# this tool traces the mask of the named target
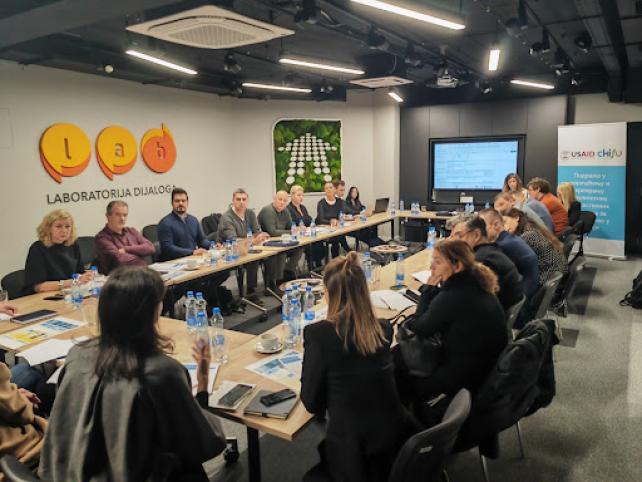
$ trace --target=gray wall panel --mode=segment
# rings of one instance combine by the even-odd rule
[[[460,136],[460,126],[459,105],[451,105],[447,106],[442,106],[422,107],[429,112],[429,130],[431,138],[437,138],[456,137]]]
[[[428,142],[430,136],[429,131],[429,110],[425,107],[401,109],[400,118],[400,194],[402,199],[414,199],[421,200],[425,198],[428,184]]]
[[[462,104],[459,111],[460,117],[460,136],[468,137],[488,135],[492,128],[493,110],[493,104],[486,103]]]
[[[494,112],[492,116],[492,135],[503,135],[522,134],[526,132],[527,128],[527,121],[528,113],[527,104],[522,101],[502,101],[492,103]]]

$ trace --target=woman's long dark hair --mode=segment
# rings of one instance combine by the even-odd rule
[[[359,189],[355,186],[351,186],[346,197],[346,201],[350,206],[355,207],[361,207],[362,205],[360,201],[360,196]],[[356,189],[357,196],[353,200],[352,195],[352,191]]]
[[[165,289],[162,279],[158,273],[146,267],[119,267],[111,273],[101,292],[98,307],[98,316],[100,327],[100,335],[98,341],[98,354],[95,369],[96,375],[111,378],[124,377],[128,379],[142,375],[144,359],[152,355],[171,351],[173,347],[171,340],[158,333],[157,320],[157,310],[164,297]]]
[[[530,220],[524,212],[516,208],[512,208],[504,215],[518,220],[515,235],[520,236],[523,234],[526,229],[533,229],[540,232],[545,237],[555,250],[561,253],[563,252],[563,244],[552,232],[545,228],[544,228]]]

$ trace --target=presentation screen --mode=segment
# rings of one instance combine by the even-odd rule
[[[488,139],[477,139],[432,141],[433,179],[433,189],[452,190],[501,190],[506,174],[518,172],[520,158],[520,138]]]

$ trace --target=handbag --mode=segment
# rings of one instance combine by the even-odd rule
[[[423,338],[414,332],[409,328],[409,322],[416,317],[413,315],[406,315],[402,312],[391,321],[397,328],[396,339],[400,349],[403,361],[409,374],[413,376],[422,377],[429,377],[440,364],[442,351],[442,339],[440,334],[435,334],[427,338]]]

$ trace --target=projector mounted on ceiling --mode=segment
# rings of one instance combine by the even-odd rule
[[[351,80],[350,83],[373,89],[388,87],[393,87],[402,85],[412,83],[413,81],[400,77],[396,76],[383,76],[385,77],[365,78]]]
[[[211,5],[188,10],[172,15],[127,27],[127,30],[166,41],[199,48],[218,49],[226,49],[264,42],[294,34],[294,31],[272,25]]]

